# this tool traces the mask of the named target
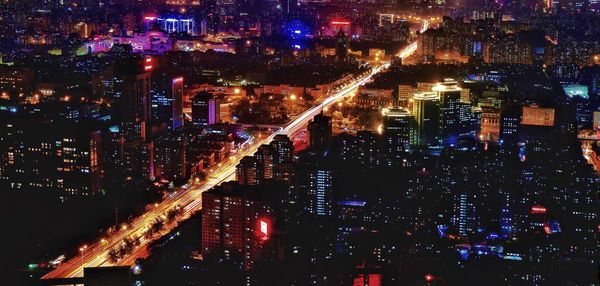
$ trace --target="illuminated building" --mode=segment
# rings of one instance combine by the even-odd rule
[[[440,111],[440,103],[439,98],[434,92],[424,92],[420,93],[413,94],[412,113],[415,120],[416,145],[427,146],[434,146],[440,144],[440,136],[439,132],[440,126],[440,121],[439,117]]]
[[[215,96],[207,92],[201,92],[196,94],[192,100],[192,122],[194,126],[204,127],[210,125],[220,122],[220,112],[219,105],[218,101]]]
[[[593,130],[600,130],[600,111],[594,111],[593,114]]]
[[[436,94],[440,102],[440,115],[439,119],[440,123],[440,134],[444,143],[453,142],[459,137],[462,129],[460,117],[461,110],[464,106],[461,102],[461,93],[462,89],[457,86],[457,82],[452,80],[445,80],[444,82],[436,85],[432,89]]]
[[[577,98],[577,97],[585,99],[589,99],[588,87],[584,85],[576,84],[573,84],[569,85],[563,85],[563,89],[566,95],[571,98]]]
[[[333,176],[332,171],[326,168],[316,167],[312,167],[307,171],[306,181],[302,186],[304,190],[306,198],[305,205],[305,211],[310,214],[317,216],[333,216]]]
[[[125,61],[118,64],[115,68],[115,76],[113,80],[113,91],[112,96],[114,101],[112,106],[113,114],[113,118],[118,121],[135,123],[140,125],[141,127],[138,137],[142,138],[146,138],[146,134],[151,130],[151,105],[150,88],[151,90],[150,72],[152,69],[152,58],[148,57],[141,61],[133,60]]]
[[[273,176],[273,169],[275,161],[275,153],[271,145],[261,145],[258,149],[254,156],[259,168],[261,169],[260,172],[261,177],[265,179],[271,179]]]
[[[332,34],[339,34],[339,32],[343,32],[343,34],[347,35],[351,35],[351,23],[349,20],[343,19],[332,19],[330,22],[330,27],[332,31]]]
[[[293,143],[287,135],[277,134],[273,139],[270,144],[274,151],[275,152],[274,161],[276,165],[293,162],[293,154],[294,148]]]
[[[102,186],[102,170],[101,139],[100,132],[85,124],[80,123],[76,126],[71,123],[45,122],[13,118],[9,118],[3,121],[0,130],[0,175],[0,186],[6,191],[49,192],[55,192],[60,196],[86,196],[98,194]]]
[[[125,47],[129,48],[132,52],[141,53],[145,51],[153,51],[163,53],[172,49],[173,47],[172,39],[169,38],[169,34],[162,31],[151,30],[144,32],[134,32],[130,35],[118,36],[96,36],[82,45],[79,50],[80,54],[114,52]]]
[[[485,63],[494,63],[517,64],[533,64],[533,54],[531,45],[527,43],[520,43],[511,37],[506,39],[499,39],[494,42],[484,44],[483,56]]]
[[[403,106],[407,107],[410,99],[413,95],[414,94],[420,92],[426,92],[431,91],[431,90],[435,84],[433,83],[418,82],[416,86],[416,87],[410,84],[404,84],[398,85],[398,101],[402,102],[402,106]]]
[[[176,17],[164,16],[160,16],[153,19],[153,17],[150,18],[146,17],[145,20],[151,22],[155,20],[162,29],[168,33],[185,33],[193,36],[197,35],[197,28],[196,21],[191,17],[178,16]]]
[[[28,69],[23,69],[0,65],[0,89],[4,92],[8,91],[11,92],[23,92],[27,91],[32,88],[34,77],[34,72]]]
[[[383,116],[383,132],[386,138],[386,142],[394,149],[397,151],[402,151],[409,148],[414,142],[414,118],[407,109],[388,109]]]
[[[521,118],[522,110],[520,105],[512,103],[514,104],[508,104],[502,107],[501,114],[500,139],[506,142],[517,142],[519,135],[519,129],[521,122]]]
[[[361,107],[379,108],[388,107],[396,107],[401,103],[395,100],[392,95],[393,91],[392,89],[377,89],[360,87],[359,92],[360,96],[356,96],[353,100]]]
[[[377,166],[379,163],[379,151],[380,153],[378,138],[374,133],[367,131],[362,130],[357,133],[356,138],[357,156],[358,161],[364,166],[371,167],[371,168]]]
[[[172,80],[171,93],[171,97],[173,101],[172,114],[171,120],[172,124],[172,127],[174,130],[184,125],[183,104],[183,97],[184,81],[183,77],[178,77],[173,79]]]
[[[236,167],[236,178],[240,185],[258,185],[262,182],[263,176],[262,171],[263,171],[260,165],[258,160],[254,157],[250,156],[245,156]]]
[[[270,218],[272,210],[266,201],[261,200],[259,190],[249,189],[234,182],[227,182],[202,194],[202,208],[203,212],[202,227],[202,253],[206,259],[216,257],[241,262],[243,268],[247,270],[251,268],[253,264],[261,258],[261,251],[273,232],[273,224]]]
[[[178,132],[173,132],[154,139],[154,160],[155,176],[165,178],[171,181],[188,179],[189,175],[186,168],[186,152],[187,144],[185,134]]]
[[[154,157],[154,141],[148,142],[142,142],[140,145],[140,168],[139,173],[142,177],[151,179],[155,178]]]
[[[311,148],[320,149],[324,149],[328,147],[331,143],[332,131],[332,122],[331,117],[323,115],[324,114],[320,113],[315,116],[308,124],[307,128],[310,134],[310,144]]]
[[[167,123],[170,130],[175,130],[184,124],[183,103],[184,77],[178,77],[172,78],[165,74],[162,74],[154,78],[157,78],[153,85],[152,108],[153,120],[155,125],[163,123]]]
[[[174,45],[175,50],[184,51],[202,51],[204,52],[210,50],[235,54],[235,46],[232,46],[225,42],[213,42],[194,39],[190,40],[184,39],[177,39]]]
[[[522,118],[521,125],[544,126],[554,126],[555,114],[555,110],[552,108],[542,108],[535,106],[529,107],[523,107],[522,112]]]
[[[480,138],[492,141],[497,141],[500,133],[500,125],[501,119],[499,110],[487,107],[482,109],[481,117],[481,121]]]

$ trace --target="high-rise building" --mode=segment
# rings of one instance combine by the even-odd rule
[[[440,103],[439,98],[434,92],[423,92],[421,93],[417,93],[413,95],[412,112],[415,122],[416,144],[422,146],[433,146],[441,144],[439,130],[440,121],[439,117],[440,111]]]
[[[242,185],[259,185],[262,181],[263,176],[261,167],[258,161],[255,157],[251,156],[245,156],[236,167],[236,177],[238,182]]]
[[[307,128],[309,132],[310,140],[310,147],[317,149],[324,149],[328,147],[331,143],[332,133],[332,122],[331,117],[323,115],[324,114],[320,113],[315,116],[312,121],[309,122]]]
[[[273,176],[273,170],[275,159],[275,153],[273,149],[270,145],[265,144],[259,147],[257,151],[254,155],[256,161],[257,161],[261,176],[265,179],[271,179]]]
[[[306,198],[305,203],[305,212],[318,216],[333,216],[333,176],[332,171],[326,168],[314,167],[308,170],[307,174],[306,181],[303,185],[305,189],[305,194]]]
[[[192,121],[194,126],[202,127],[214,124],[219,122],[220,111],[219,106],[218,100],[211,94],[207,92],[201,92],[196,94],[192,100]]]
[[[274,164],[276,165],[285,163],[289,163],[293,161],[293,153],[294,149],[293,147],[293,143],[288,136],[281,134],[277,134],[273,139],[270,144],[274,151]]]
[[[152,58],[146,58],[141,62],[138,60],[128,60],[118,63],[115,68],[115,76],[113,82],[114,89],[113,92],[113,118],[120,122],[132,122],[139,123],[141,127],[139,137],[145,138],[147,133],[151,130],[151,102],[150,91],[151,87],[150,74]]]
[[[500,127],[501,123],[500,112],[498,109],[488,108],[490,107],[483,107],[481,115],[481,120],[480,139],[484,140],[493,141],[497,141],[499,137],[500,133]]]
[[[140,168],[139,172],[142,177],[151,179],[155,178],[154,157],[154,144],[153,140],[148,142],[142,142],[140,145]]]
[[[259,190],[250,190],[234,182],[228,182],[203,193],[202,198],[203,217],[202,222],[202,252],[205,258],[216,257],[241,262],[244,269],[250,269],[255,262],[261,258],[261,251],[273,232],[271,216],[272,211],[268,202],[261,199]]]
[[[183,102],[184,81],[183,77],[178,77],[172,78],[165,74],[162,74],[156,78],[152,94],[152,117],[154,125],[166,123],[170,130],[175,130],[184,125]]]
[[[382,130],[386,138],[387,143],[398,148],[408,149],[410,145],[414,143],[414,118],[408,110],[404,109],[388,109],[383,116],[383,128]]]
[[[184,180],[188,178],[190,174],[187,174],[186,163],[186,150],[187,146],[186,137],[182,132],[176,132],[170,133],[157,138],[154,142],[154,161],[155,175],[158,177],[163,177],[169,180]]]
[[[371,168],[376,167],[379,163],[379,137],[372,133],[373,132],[363,130],[358,132],[356,137],[357,157],[358,161],[364,166]]]
[[[511,103],[506,105],[502,107],[501,112],[500,135],[500,140],[503,140],[505,142],[510,142],[514,143],[518,141],[519,137],[519,128],[521,123],[522,109],[520,105],[515,103]]]
[[[96,195],[102,187],[102,170],[101,139],[100,132],[91,126],[81,123],[75,126],[71,123],[64,123],[10,118],[3,121],[0,130],[0,182],[1,189],[16,191],[33,191],[56,192],[62,196],[72,195],[79,196]]]
[[[461,109],[463,105],[461,101],[461,88],[459,88],[456,81],[452,80],[446,80],[442,83],[438,84],[433,87],[433,91],[435,92],[440,102],[440,110],[439,123],[441,139],[443,144],[456,142],[462,130],[461,120],[460,119]]]

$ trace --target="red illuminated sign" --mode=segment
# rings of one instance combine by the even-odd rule
[[[547,210],[546,208],[542,206],[536,205],[531,207],[531,214],[544,214],[548,211]]]
[[[265,221],[261,220],[260,223],[260,230],[261,234],[265,235],[266,237],[268,234],[268,223]]]
[[[271,230],[271,225],[269,220],[265,218],[262,218],[258,220],[258,222],[257,229],[258,227],[257,235],[263,240],[267,240],[269,237]]]
[[[152,62],[152,58],[150,57],[146,57],[145,59],[145,63],[144,70],[147,71],[152,70],[153,67]]]
[[[180,77],[173,79],[173,83],[178,83],[183,81],[183,77]]]

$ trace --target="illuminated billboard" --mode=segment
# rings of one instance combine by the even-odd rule
[[[589,99],[588,89],[587,86],[583,85],[575,84],[571,84],[573,85],[566,85],[562,86],[565,93],[569,98],[574,98],[578,97],[580,98]]]
[[[260,240],[267,240],[269,237],[271,233],[271,224],[269,219],[265,218],[261,218],[259,219],[258,220],[257,230],[256,232]]]
[[[554,126],[555,110],[552,108],[528,107],[523,107],[522,118],[522,125],[545,126]]]

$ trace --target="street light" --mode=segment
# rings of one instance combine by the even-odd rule
[[[86,245],[84,245],[79,248],[79,249],[81,256],[81,262],[83,268],[84,260],[84,251],[89,247]]]

